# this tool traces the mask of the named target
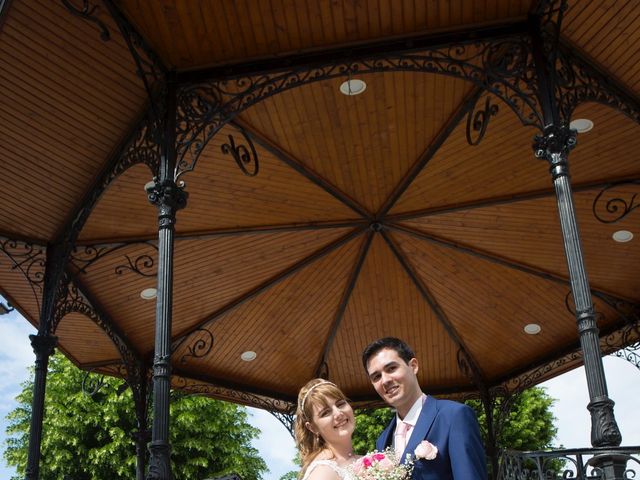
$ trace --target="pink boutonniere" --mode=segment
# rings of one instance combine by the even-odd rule
[[[424,440],[415,448],[414,455],[416,459],[432,460],[436,458],[438,451],[437,447],[428,441]]]

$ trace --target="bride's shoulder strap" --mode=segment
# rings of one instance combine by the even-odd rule
[[[318,467],[324,466],[329,468],[322,468],[322,472],[318,471],[316,473],[313,480],[325,480],[342,479],[343,477],[340,467],[332,460],[315,460],[310,463],[305,472],[305,474],[302,480],[309,480],[314,470]]]

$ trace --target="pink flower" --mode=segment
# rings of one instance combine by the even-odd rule
[[[437,447],[429,442],[424,440],[417,446],[414,452],[416,459],[432,460],[436,458],[438,451]]]
[[[395,468],[396,464],[393,462],[387,457],[383,455],[382,456],[383,458],[379,460],[378,461],[379,468],[383,471],[389,471]]]
[[[374,453],[373,455],[373,459],[377,461],[380,461],[386,458],[384,454],[382,453]]]

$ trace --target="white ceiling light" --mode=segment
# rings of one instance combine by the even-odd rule
[[[541,329],[540,325],[533,323],[529,323],[531,324],[527,324],[524,328],[525,333],[532,335],[536,335],[536,334],[540,333]]]
[[[366,87],[366,83],[364,81],[357,79],[350,79],[340,84],[340,91],[345,95],[351,96],[360,94],[365,91]]]
[[[632,232],[625,230],[620,230],[613,233],[612,237],[616,242],[623,243],[628,242],[632,240],[634,236]]]
[[[246,362],[250,362],[254,360],[257,356],[256,352],[252,351],[246,351],[241,354],[241,359]]]
[[[147,288],[143,290],[142,290],[140,294],[141,299],[150,300],[156,298],[157,294],[157,289],[155,288]]]
[[[593,128],[594,124],[591,120],[587,119],[576,119],[570,122],[570,128],[575,130],[579,133],[585,133],[589,131]]]

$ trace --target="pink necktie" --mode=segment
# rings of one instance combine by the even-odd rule
[[[406,446],[407,436],[408,431],[411,426],[409,423],[401,422],[396,427],[394,442],[395,440],[395,450],[396,456],[398,461],[401,461],[401,458]]]

